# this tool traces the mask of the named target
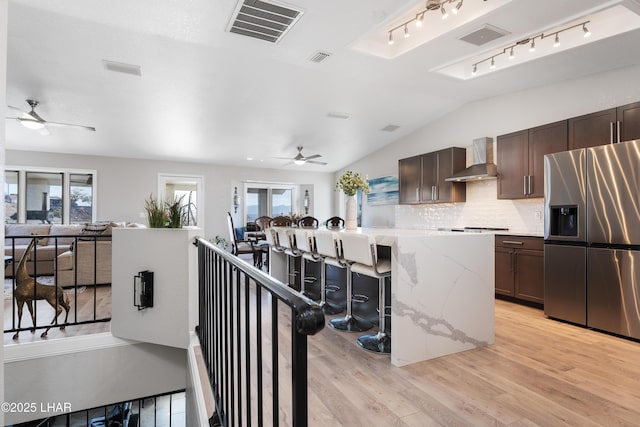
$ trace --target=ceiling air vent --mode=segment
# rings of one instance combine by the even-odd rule
[[[105,69],[109,71],[141,76],[141,67],[138,65],[124,63],[106,60],[102,60]]]
[[[509,34],[509,32],[505,30],[499,28],[488,24],[485,24],[484,26],[458,39],[478,46],[481,46],[489,42]]]
[[[390,124],[381,129],[381,131],[390,132],[396,131],[396,130],[401,126],[397,125]]]
[[[259,39],[273,43],[278,43],[281,39],[297,21],[301,16],[303,12],[299,10],[295,10],[275,3],[257,0],[240,0],[233,15],[227,30],[233,33]]]
[[[319,63],[323,61],[331,56],[331,53],[320,51],[319,51],[315,53],[309,58],[310,61],[315,63]]]

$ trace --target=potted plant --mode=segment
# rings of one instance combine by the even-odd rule
[[[144,208],[146,213],[148,226],[151,228],[164,228],[167,220],[163,202],[159,200],[154,198],[152,193],[149,198],[145,200],[145,206]]]
[[[356,195],[358,190],[361,190],[363,194],[367,194],[369,190],[369,186],[366,178],[364,175],[350,171],[345,171],[339,178],[336,184],[336,189],[341,190],[348,196],[346,204],[346,208],[345,229],[352,230],[357,228],[357,206]]]

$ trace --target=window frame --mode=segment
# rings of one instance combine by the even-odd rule
[[[62,174],[62,205],[63,215],[61,224],[66,225],[70,225],[70,188],[71,184],[70,175],[81,174],[91,174],[93,178],[92,185],[92,215],[91,222],[96,222],[97,218],[98,202],[98,178],[97,169],[57,168],[28,166],[4,165],[3,171],[13,171],[18,172],[18,218],[17,223],[24,224],[27,222],[26,215],[26,195],[27,187],[26,176],[28,172],[35,173],[47,173]]]
[[[241,213],[241,217],[243,225],[247,222],[247,210],[248,194],[247,192],[249,188],[267,189],[267,200],[268,204],[267,209],[268,216],[272,216],[272,211],[273,207],[272,204],[273,196],[272,189],[278,189],[291,190],[291,207],[292,211],[286,216],[288,216],[292,213],[296,214],[299,203],[298,204],[300,190],[300,186],[298,184],[282,182],[267,182],[247,181],[243,183],[243,189],[242,202],[240,207]]]

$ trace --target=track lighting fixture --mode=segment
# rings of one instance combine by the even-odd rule
[[[558,47],[560,44],[560,33],[571,30],[575,28],[582,27],[584,33],[584,37],[589,37],[591,33],[586,26],[592,21],[586,21],[566,27],[548,34],[543,33],[526,38],[503,48],[501,52],[495,53],[473,64],[471,76],[476,76],[478,71],[478,66],[488,61],[490,69],[496,68],[496,63],[495,59],[501,55],[508,55],[509,59],[515,59],[515,50],[521,46],[529,44],[529,51],[533,53],[536,49],[536,39],[542,41],[553,36],[554,40],[553,47]]]
[[[410,37],[407,25],[415,22],[416,27],[424,27],[425,14],[430,11],[435,11],[440,10],[442,19],[446,19],[449,15],[445,6],[449,4],[456,6],[450,7],[450,11],[455,15],[460,11],[463,5],[463,0],[427,0],[425,8],[419,11],[410,19],[397,25],[388,31],[389,35],[388,45],[393,45],[393,37],[392,33],[397,30],[404,28],[404,32],[405,38]]]

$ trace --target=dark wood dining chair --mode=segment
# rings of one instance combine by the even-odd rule
[[[254,258],[254,265],[256,262],[256,253],[253,246],[253,242],[249,240],[243,239],[237,239],[232,216],[229,211],[227,218],[229,235],[231,247],[231,253],[237,256],[241,254],[253,254]]]
[[[287,216],[278,216],[271,219],[270,226],[275,227],[287,227],[291,226],[292,222],[291,218]]]
[[[325,221],[325,225],[327,229],[335,230],[339,230],[344,228],[345,224],[345,220],[337,216],[334,216]]]
[[[257,218],[256,217],[255,222],[259,227],[259,231],[263,231],[267,229],[270,225],[272,218],[268,216],[261,216]]]
[[[297,224],[299,228],[310,228],[314,229],[318,228],[319,224],[319,220],[311,216],[306,216],[300,219],[299,219]]]

